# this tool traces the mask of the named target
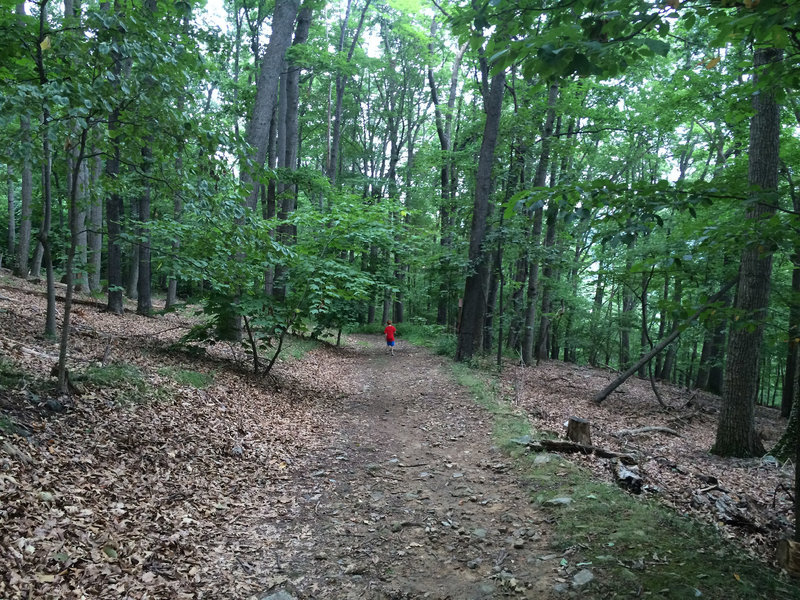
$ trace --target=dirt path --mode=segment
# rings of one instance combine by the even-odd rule
[[[548,598],[554,589],[554,562],[543,538],[543,516],[534,508],[502,453],[492,446],[490,416],[469,397],[467,391],[453,384],[443,361],[427,352],[401,343],[392,358],[379,343],[381,338],[357,336],[350,339],[349,348],[324,353],[342,380],[354,383],[350,393],[346,395],[333,437],[335,444],[318,457],[318,470],[299,476],[295,489],[302,501],[276,525],[280,541],[273,547],[276,563],[272,587],[257,598],[429,598],[433,599]]]

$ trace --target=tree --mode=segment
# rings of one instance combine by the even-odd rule
[[[490,197],[492,190],[492,168],[500,123],[505,85],[505,70],[500,70],[490,78],[488,62],[482,57],[481,62],[482,81],[484,92],[484,109],[486,114],[476,180],[475,196],[469,242],[469,270],[466,281],[456,357],[460,361],[468,360],[481,348],[486,306],[486,288],[488,284],[489,266],[489,251],[485,246]]]
[[[782,51],[774,48],[757,48],[754,53],[755,85],[758,93],[753,96],[754,115],[751,122],[750,133],[748,181],[755,191],[747,202],[746,218],[753,224],[756,242],[747,243],[742,252],[734,309],[745,317],[744,322],[732,328],[729,336],[722,401],[715,442],[711,452],[725,456],[754,456],[763,454],[764,449],[755,432],[754,415],[760,353],[771,279],[773,250],[761,234],[762,229],[776,212],[773,191],[777,191],[780,135],[780,108],[776,98],[775,82],[768,76],[782,56]]]

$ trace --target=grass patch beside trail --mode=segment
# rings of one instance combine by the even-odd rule
[[[493,414],[495,442],[512,456],[529,486],[530,499],[552,516],[550,526],[554,553],[574,550],[562,559],[565,580],[578,570],[588,568],[597,577],[578,592],[580,598],[643,598],[684,600],[694,598],[721,600],[787,600],[800,598],[800,585],[764,564],[749,558],[738,548],[724,539],[712,526],[678,514],[653,499],[633,496],[610,484],[593,480],[591,473],[557,455],[529,453],[525,447],[512,440],[525,435],[534,435],[527,418],[499,396],[494,383],[486,373],[455,364],[454,379],[473,393],[477,403]],[[572,499],[569,505],[551,506],[545,504],[552,499],[565,497]]]
[[[292,336],[285,336],[280,358],[281,360],[294,359],[301,359],[309,352],[313,350],[319,346],[320,342],[314,339]]]
[[[136,366],[122,363],[114,363],[104,366],[90,366],[75,376],[75,381],[85,386],[92,388],[103,389],[112,393],[115,400],[123,404],[141,403],[150,400],[157,400],[160,393],[147,384],[142,373]]]
[[[22,386],[24,382],[24,372],[14,363],[4,357],[0,357],[0,389],[15,389]]]
[[[207,387],[212,383],[214,379],[213,375],[192,370],[180,369],[173,367],[165,367],[158,370],[158,374],[171,379],[180,385],[193,387],[197,389],[203,389]]]

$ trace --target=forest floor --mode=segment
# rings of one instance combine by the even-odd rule
[[[194,322],[188,311],[150,317],[108,315],[88,298],[75,307],[70,357],[74,389],[70,399],[54,396],[50,371],[57,359],[57,343],[42,337],[45,307],[41,284],[25,283],[2,272],[0,276],[0,565],[0,598],[73,598],[412,599],[676,597],[800,598],[800,591],[768,566],[776,539],[789,529],[791,474],[768,460],[722,461],[706,454],[714,421],[714,399],[670,389],[664,395],[676,409],[662,410],[640,380],[630,382],[598,409],[587,401],[613,373],[551,363],[532,369],[508,368],[495,383],[468,374],[458,382],[449,361],[399,340],[395,356],[389,356],[380,336],[350,335],[342,348],[293,343],[269,377],[255,376],[242,350],[222,343],[195,353],[175,344]],[[609,485],[607,461],[583,456],[531,455],[510,440],[529,431],[560,434],[570,414],[591,419],[594,444],[637,454],[649,494],[672,511],[711,523],[735,544],[706,543],[707,558],[725,561],[725,583],[719,583],[708,564],[689,575],[691,558],[679,563],[677,545],[663,551],[635,518],[638,505],[662,529],[672,517],[654,518],[650,506]],[[667,571],[688,583],[686,588],[647,581],[645,573]],[[782,426],[773,412],[760,413],[760,429],[773,438]],[[612,434],[641,426],[667,426],[681,437],[659,433]],[[612,527],[581,510],[587,503],[619,522]],[[778,584],[749,583],[745,563]],[[622,521],[630,521],[637,544],[627,540]],[[583,480],[601,481],[597,492],[580,487]],[[699,553],[683,536],[678,544]],[[525,469],[538,464],[538,479]]]

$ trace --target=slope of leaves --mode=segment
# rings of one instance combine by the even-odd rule
[[[794,464],[782,465],[769,456],[758,459],[737,459],[721,458],[708,453],[715,436],[719,398],[712,395],[659,384],[660,393],[671,410],[662,409],[654,397],[648,381],[632,378],[599,407],[590,401],[594,394],[606,385],[610,374],[604,371],[552,362],[539,366],[534,372],[522,369],[508,370],[504,380],[505,391],[531,417],[534,429],[563,437],[569,416],[586,417],[591,423],[592,442],[596,446],[634,455],[638,458],[646,492],[682,514],[687,514],[715,525],[723,535],[758,558],[774,564],[777,540],[793,535],[792,494],[794,482]],[[777,410],[757,407],[757,427],[767,449],[775,443],[786,427]],[[606,460],[576,454],[569,457],[590,469],[601,480],[613,480]],[[663,429],[636,432],[649,426]]]
[[[160,351],[164,344],[177,338],[187,325],[175,314],[148,320],[129,314],[120,319],[83,305],[78,308],[70,369],[76,375],[99,365],[106,354],[112,364],[134,366],[141,375],[141,390],[134,397],[123,393],[132,385],[122,377],[112,385],[96,386],[96,378],[76,376],[73,399],[49,397],[49,376],[57,351],[55,344],[38,336],[44,312],[44,298],[4,286],[0,295],[0,345],[5,364],[12,364],[23,377],[0,393],[8,427],[0,429],[0,560],[5,566],[0,577],[0,597],[170,597],[244,597],[267,587],[268,573],[254,572],[247,563],[270,551],[271,519],[292,512],[296,496],[283,493],[291,474],[308,455],[325,443],[326,415],[340,393],[334,386],[322,390],[317,383],[324,365],[308,356],[301,371],[285,364],[274,380],[255,379],[244,373],[219,369],[219,360],[232,349],[219,346],[211,356],[190,362]],[[205,373],[208,385],[201,390],[174,374],[177,368]]]

